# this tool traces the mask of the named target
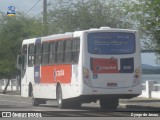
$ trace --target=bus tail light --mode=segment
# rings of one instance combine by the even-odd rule
[[[91,86],[92,85],[91,80],[90,73],[88,69],[84,67],[83,68],[83,80],[86,85]]]
[[[139,84],[140,80],[140,76],[141,72],[140,71],[140,67],[137,67],[135,70],[134,75],[133,84],[135,85]]]

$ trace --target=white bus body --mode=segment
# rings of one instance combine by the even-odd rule
[[[100,29],[93,29],[81,31],[76,31],[72,33],[60,34],[37,38],[24,40],[22,44],[22,58],[23,62],[21,66],[22,73],[21,88],[21,95],[24,97],[33,97],[33,105],[38,105],[50,99],[57,99],[57,103],[60,108],[72,106],[80,107],[81,103],[88,102],[92,102],[100,99],[100,104],[102,109],[116,110],[118,103],[118,99],[123,98],[132,98],[137,96],[141,94],[142,89],[141,82],[141,52],[138,31],[134,30],[122,29],[102,28]]]

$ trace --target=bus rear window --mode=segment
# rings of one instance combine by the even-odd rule
[[[101,32],[97,33],[89,33],[87,37],[88,41],[88,52],[94,54],[130,54],[135,52],[135,35],[134,33],[130,33],[114,32]]]

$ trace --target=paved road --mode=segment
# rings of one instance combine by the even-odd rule
[[[151,109],[141,108],[136,108],[132,107],[128,108],[124,107],[126,106],[124,105],[129,103],[122,100],[120,101],[120,105],[117,110],[116,112],[112,112],[102,111],[100,108],[99,104],[95,103],[87,104],[83,104],[81,108],[82,109],[61,109],[57,108],[57,106],[56,101],[48,101],[47,104],[38,106],[32,106],[31,103],[31,98],[24,98],[19,96],[15,96],[9,95],[8,96],[4,95],[0,95],[0,111],[17,111],[21,113],[22,113],[26,111],[33,111],[42,113],[43,118],[44,117],[46,116],[65,117],[83,117],[87,116],[92,117],[122,117],[131,116],[132,113],[136,113],[134,112],[137,111],[141,113],[141,111],[151,111]]]
[[[31,103],[31,98],[24,98],[19,96],[5,95],[0,95],[0,110],[6,111],[10,110],[17,111],[101,111],[100,107],[98,103],[82,104],[82,105],[81,109],[61,109],[57,108],[57,104],[56,101],[48,101],[47,104],[43,104],[39,106],[32,106]],[[117,111],[131,111],[140,110],[142,111],[146,109],[138,109],[140,108],[134,109],[136,108],[132,109],[126,109],[125,106],[126,103],[123,101],[118,108]]]

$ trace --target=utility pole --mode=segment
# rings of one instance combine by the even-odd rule
[[[48,33],[48,28],[47,15],[47,0],[43,0],[43,36],[46,36]]]

